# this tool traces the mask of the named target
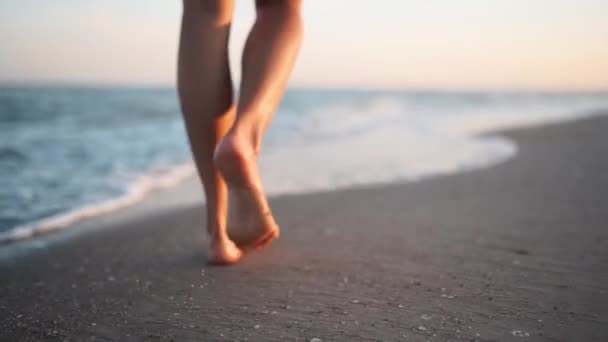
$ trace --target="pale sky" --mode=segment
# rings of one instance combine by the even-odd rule
[[[602,0],[304,0],[305,39],[291,84],[297,86],[410,88],[608,90],[608,1]],[[113,83],[147,85],[174,85],[176,53],[181,4],[178,0],[1,0],[0,5],[0,82],[44,82]],[[237,10],[232,28],[231,57],[237,80],[240,55],[247,31],[254,19],[253,0],[237,0]]]

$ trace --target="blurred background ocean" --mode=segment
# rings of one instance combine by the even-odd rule
[[[481,134],[492,130],[573,119],[608,111],[608,95],[599,93],[469,92],[350,90],[294,89],[287,92],[265,140],[261,164],[266,190],[271,194],[296,193],[335,189],[354,185],[417,180],[425,177],[492,165],[508,158],[517,152],[515,144],[501,137]],[[123,87],[73,88],[59,87],[7,87],[0,90],[0,241],[28,237],[37,231],[60,228],[76,220],[112,211],[139,201],[152,190],[172,186],[194,172],[174,88],[129,88]]]
[[[355,185],[413,180],[493,165],[518,153],[514,143],[499,136],[484,133],[499,129],[574,119],[608,112],[608,2],[595,0],[426,1],[420,0],[303,0],[304,41],[289,87],[266,137],[260,163],[265,188],[271,195],[336,189]],[[37,232],[62,228],[80,219],[114,211],[142,200],[154,189],[170,187],[194,173],[175,90],[176,59],[181,15],[180,1],[64,0],[3,0],[0,9],[0,242],[29,237]],[[240,76],[240,58],[246,37],[255,18],[255,1],[237,1],[229,41],[230,64],[236,89]]]

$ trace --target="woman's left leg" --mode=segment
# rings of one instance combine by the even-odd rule
[[[183,12],[178,63],[178,90],[183,114],[194,158],[204,189],[206,201],[206,227],[210,241],[208,257],[211,263],[230,264],[240,260],[242,251],[230,240],[226,231],[227,195],[226,185],[213,162],[213,154],[217,143],[232,126],[234,119],[233,92],[228,60],[227,46],[234,5],[233,0],[183,0]]]

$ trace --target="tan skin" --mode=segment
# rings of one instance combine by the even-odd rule
[[[300,12],[301,0],[256,0],[257,18],[248,37],[242,57],[242,78],[239,90],[238,104],[235,104],[227,53],[230,26],[234,8],[234,0],[183,0],[183,12],[178,63],[178,90],[187,131],[194,158],[205,192],[207,216],[206,226],[209,237],[208,259],[213,264],[232,264],[238,262],[246,251],[256,250],[267,245],[279,235],[279,229],[271,213],[259,176],[257,162],[263,136],[283,94],[301,44],[302,24]]]

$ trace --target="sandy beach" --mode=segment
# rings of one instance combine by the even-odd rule
[[[103,229],[90,229],[32,251],[0,259],[0,341],[521,341],[607,341],[608,333],[608,117],[601,117],[500,133],[516,141],[519,149],[516,157],[491,168],[404,184],[388,184],[347,190],[272,198],[271,203],[282,230],[281,238],[270,247],[232,267],[215,267],[205,264],[204,217],[200,206],[159,210],[126,220],[103,219]]]

